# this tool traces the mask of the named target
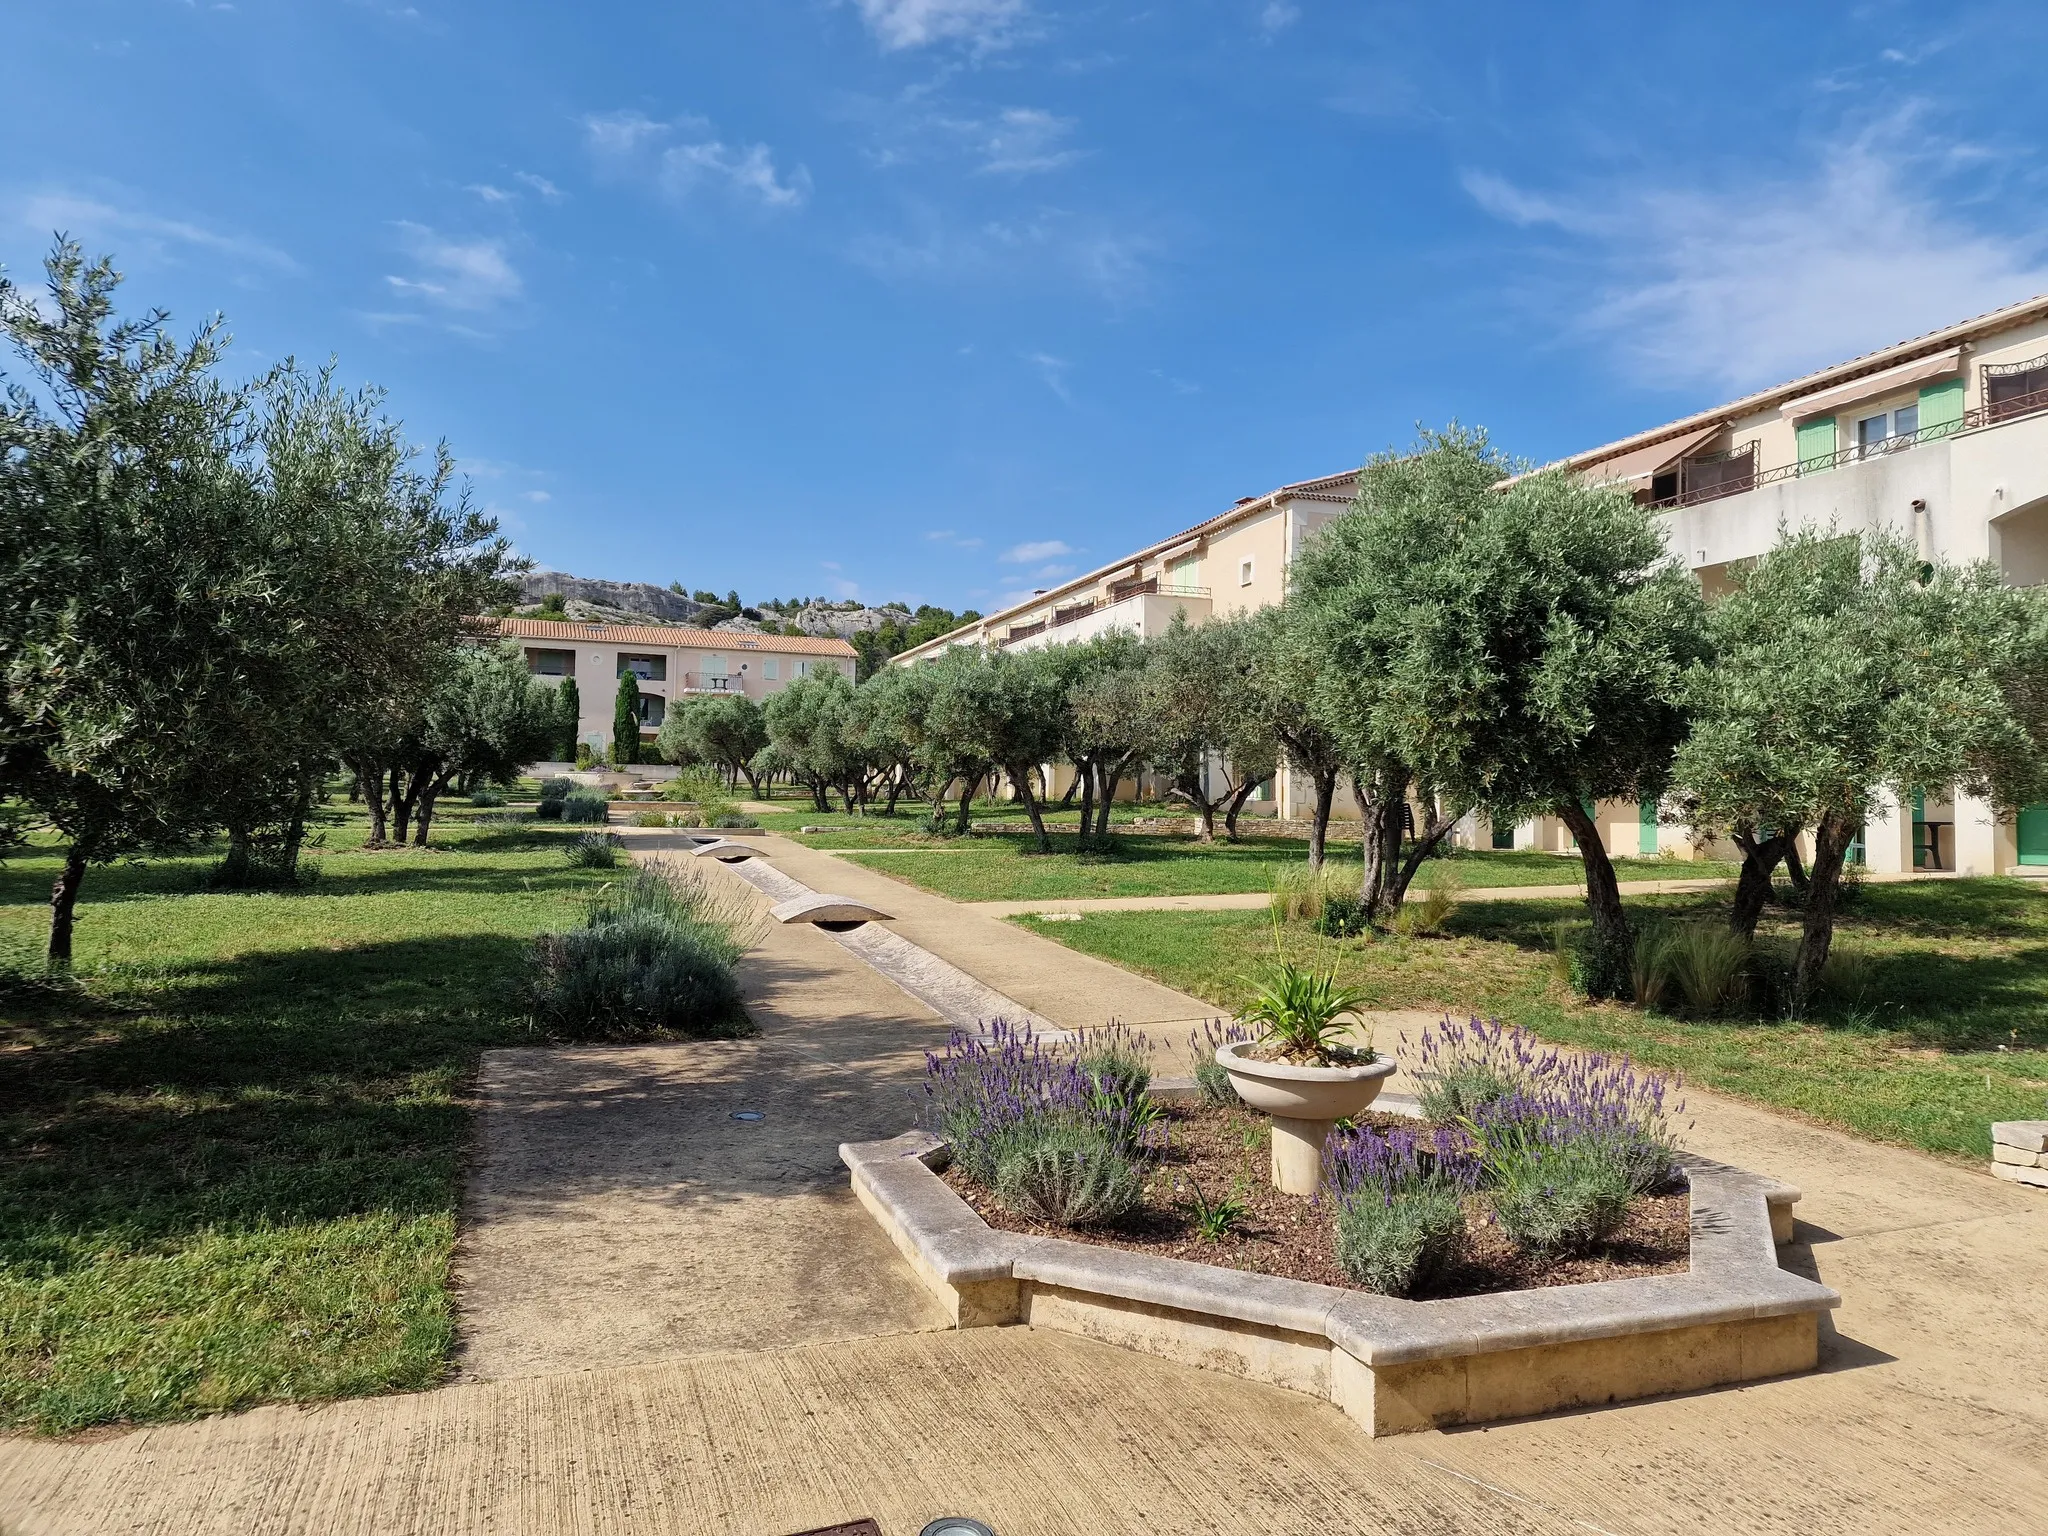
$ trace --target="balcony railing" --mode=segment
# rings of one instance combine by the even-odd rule
[[[1112,589],[1107,600],[1086,602],[1057,609],[1047,619],[1028,624],[1014,625],[1005,632],[1002,644],[1012,644],[1073,623],[1097,613],[1103,612],[1132,597],[1147,595],[1206,599],[1211,595],[1209,588],[1178,584],[1162,585],[1154,578],[1138,583],[1126,583]]]
[[[744,692],[744,678],[738,674],[715,674],[689,673],[682,676],[685,691]]]
[[[1747,474],[1729,473],[1688,482],[1678,495],[1656,499],[1650,505],[1658,509],[1689,506],[1745,492],[1758,486],[1828,471],[1843,466],[1906,451],[1923,444],[2048,411],[2048,388],[1965,411],[1958,419],[1921,428],[1914,433],[1894,435],[1874,444],[1856,445],[1830,453],[1803,457],[1793,463]],[[1726,463],[1737,456],[1731,455],[1698,463]]]

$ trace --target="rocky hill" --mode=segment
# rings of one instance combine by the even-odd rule
[[[561,596],[567,617],[578,622],[691,625],[712,616],[711,628],[722,631],[755,633],[793,623],[805,635],[845,638],[881,628],[886,622],[907,623],[911,614],[901,603],[872,607],[813,602],[795,610],[758,609],[761,619],[732,615],[729,608],[714,609],[686,595],[650,583],[606,581],[546,569],[530,572],[523,580],[518,612],[532,616],[546,597]]]

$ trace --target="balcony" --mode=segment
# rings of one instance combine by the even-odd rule
[[[1175,613],[1185,612],[1192,623],[1205,622],[1211,611],[1209,588],[1179,585],[1163,586],[1155,580],[1126,585],[1135,588],[1119,599],[1073,605],[1055,611],[1049,620],[1011,627],[1001,644],[1008,648],[1036,649],[1055,644],[1082,643],[1113,630],[1124,630],[1144,639],[1165,632]]]
[[[744,692],[744,677],[740,674],[721,674],[687,673],[682,675],[683,692],[695,693]]]
[[[1919,446],[2048,412],[2048,387],[1994,401],[1965,412],[1960,418],[1889,437],[1875,444],[1856,445],[1764,470],[1756,469],[1756,444],[1747,444],[1728,454],[1686,461],[1680,464],[1680,485],[1672,492],[1654,498],[1649,505],[1659,510],[1691,506],[1747,492],[1763,486],[1908,452]]]

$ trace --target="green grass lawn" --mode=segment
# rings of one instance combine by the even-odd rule
[[[1708,1088],[1792,1111],[1876,1139],[1981,1161],[1989,1157],[1989,1122],[2041,1116],[2048,1098],[2048,892],[2028,881],[1989,879],[1865,886],[1841,924],[1839,937],[1867,960],[1860,996],[1835,1000],[1815,1021],[1798,1023],[1756,1018],[1687,1019],[1575,1000],[1553,974],[1548,928],[1559,919],[1583,916],[1581,904],[1567,901],[1472,903],[1458,910],[1444,939],[1319,940],[1302,925],[1289,925],[1283,940],[1295,957],[1319,955],[1365,992],[1375,1009],[1438,1009],[1506,1018],[1559,1043],[1622,1051]],[[1246,997],[1246,976],[1274,954],[1274,927],[1264,912],[1091,913],[1076,923],[1042,924],[1029,917],[1014,919],[1035,931],[1230,1008]],[[1719,921],[1724,906],[1717,896],[1633,898],[1634,911]],[[1797,934],[1791,915],[1774,907],[1760,932],[1760,942],[1786,957]]]
[[[1055,853],[1039,854],[1031,837],[1004,832],[939,842],[899,839],[896,846],[838,840],[855,834],[817,835],[803,840],[817,846],[872,850],[872,856],[850,853],[856,863],[919,887],[961,901],[1055,900],[1102,897],[1257,893],[1270,891],[1283,871],[1305,864],[1305,842],[1295,838],[1247,835],[1239,842],[1204,845],[1187,836],[1159,834],[1115,835],[1110,849],[1075,853],[1072,834],[1054,834]],[[1580,860],[1533,851],[1458,851],[1424,862],[1415,884],[1425,888],[1448,879],[1473,888],[1581,883]],[[1614,862],[1620,880],[1732,879],[1733,864],[1622,858]],[[1355,881],[1359,865],[1356,846],[1331,846],[1330,866]]]
[[[436,849],[362,854],[360,819],[329,825],[320,881],[302,894],[213,894],[196,888],[204,858],[92,870],[78,914],[79,992],[54,999],[0,993],[0,1424],[63,1432],[107,1421],[177,1419],[272,1400],[303,1400],[426,1386],[442,1378],[455,1337],[447,1281],[470,1110],[465,1098],[480,1049],[529,1039],[514,995],[526,938],[578,919],[579,899],[610,876],[565,865],[559,829],[481,826],[459,805],[436,818]],[[0,867],[0,945],[17,952],[41,945],[55,856],[37,852]]]

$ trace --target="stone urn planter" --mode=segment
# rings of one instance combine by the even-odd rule
[[[1250,1107],[1268,1115],[1271,1123],[1271,1175],[1274,1186],[1283,1192],[1303,1196],[1315,1194],[1321,1182],[1324,1145],[1337,1119],[1358,1115],[1370,1105],[1398,1064],[1390,1057],[1354,1065],[1308,1066],[1258,1060],[1247,1055],[1255,1041],[1223,1044],[1215,1054],[1240,1098]]]

